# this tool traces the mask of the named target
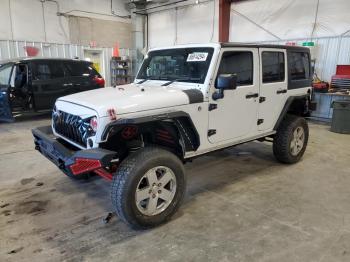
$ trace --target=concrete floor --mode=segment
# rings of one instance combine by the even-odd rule
[[[184,203],[175,217],[166,225],[147,231],[133,231],[115,217],[107,225],[101,222],[111,208],[109,197],[109,183],[97,177],[87,181],[74,181],[62,175],[58,169],[34,150],[30,131],[32,127],[49,123],[48,119],[43,118],[35,121],[22,121],[12,124],[0,124],[0,261],[209,261],[325,261],[350,261],[350,136],[331,133],[328,126],[310,123],[310,142],[303,161],[291,166],[279,164],[273,158],[271,144],[254,142],[206,156],[186,165],[188,177],[188,192]]]

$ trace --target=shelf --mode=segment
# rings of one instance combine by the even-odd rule
[[[120,68],[117,67],[113,68],[110,69],[114,70],[128,70],[129,68],[130,67],[126,67]]]
[[[112,61],[115,63],[129,63],[129,60],[119,60],[113,59]]]
[[[114,75],[111,77],[120,78],[128,78],[132,76],[128,75]]]
[[[132,68],[130,59],[123,60],[119,60],[113,57],[110,61],[111,81],[111,85],[121,85],[130,83],[130,82],[132,78],[131,73],[132,75],[131,68]]]

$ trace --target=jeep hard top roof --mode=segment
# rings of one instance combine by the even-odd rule
[[[269,44],[250,43],[232,42],[223,42],[219,43],[204,43],[186,44],[182,44],[173,46],[159,47],[150,49],[149,51],[161,50],[177,48],[190,48],[203,47],[224,48],[236,47],[251,48],[274,48],[278,49],[295,50],[309,52],[309,48],[308,47],[296,46],[285,45]]]
[[[284,49],[303,50],[308,51],[309,49],[308,47],[298,46],[286,45],[268,44],[247,43],[223,42],[225,43],[220,43],[221,47],[241,47],[260,48],[269,48]]]

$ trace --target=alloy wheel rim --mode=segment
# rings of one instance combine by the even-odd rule
[[[293,135],[293,137],[290,144],[290,149],[291,153],[293,156],[297,156],[301,151],[303,149],[305,137],[304,130],[302,127],[298,127],[294,130]]]
[[[140,180],[137,186],[135,194],[135,199],[136,205],[138,209],[143,215],[152,216],[159,214],[165,210],[172,202],[174,198],[176,191],[176,177],[174,173],[170,168],[163,166],[157,166],[147,171],[143,177]]]

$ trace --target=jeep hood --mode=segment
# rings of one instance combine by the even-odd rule
[[[85,107],[95,110],[100,117],[108,116],[108,109],[114,108],[118,115],[143,111],[189,104],[195,96],[195,101],[199,102],[199,100],[203,101],[203,95],[201,91],[197,89],[184,90],[180,88],[165,86],[154,86],[146,85],[129,84],[115,87],[108,87],[74,94],[59,98],[58,101],[62,101],[84,106]],[[61,110],[66,111],[65,109],[61,107]]]

